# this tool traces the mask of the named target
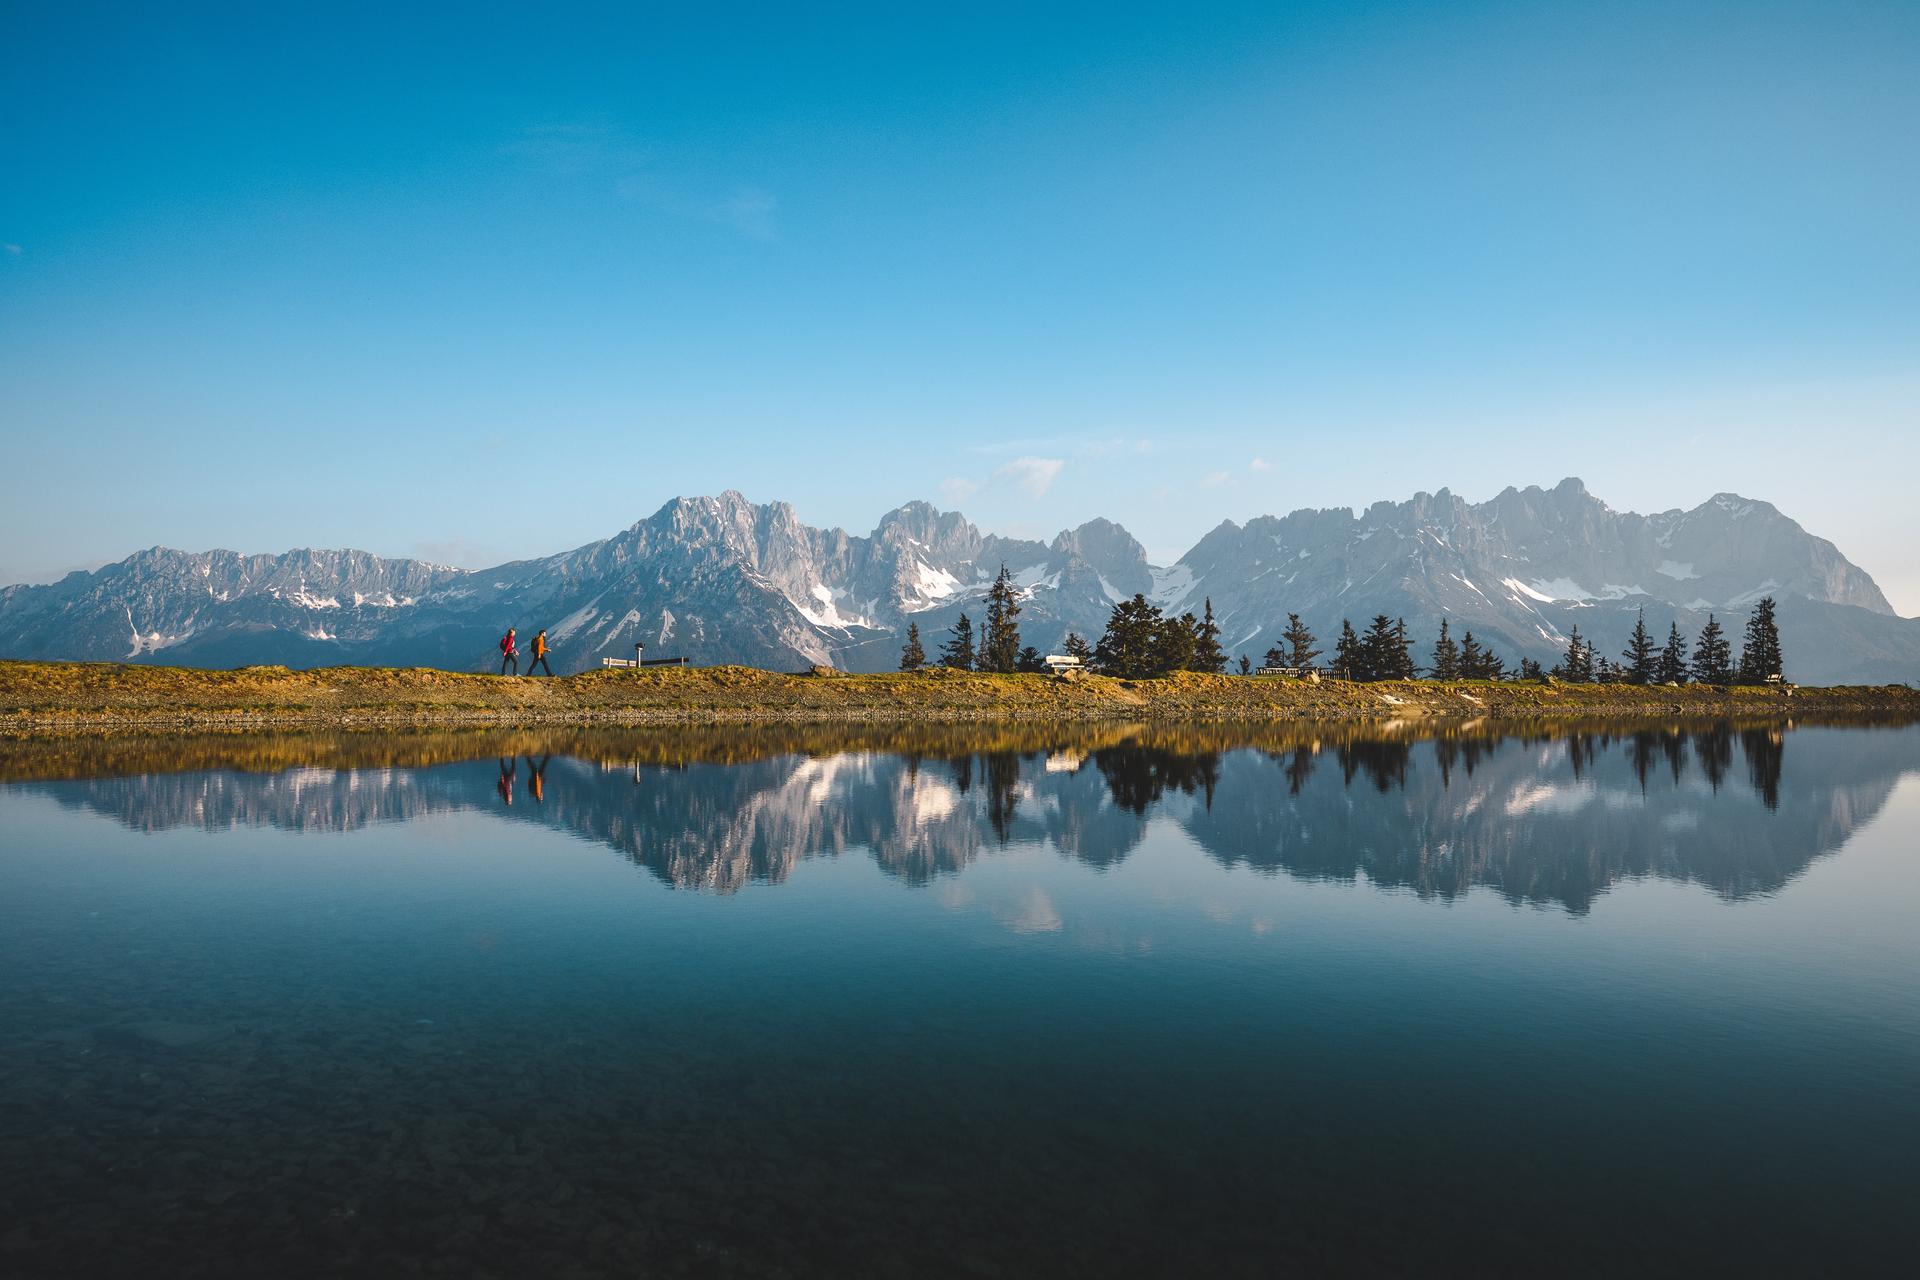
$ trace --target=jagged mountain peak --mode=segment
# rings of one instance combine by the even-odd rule
[[[1768,503],[1731,493],[1651,516],[1614,512],[1571,476],[1551,488],[1511,488],[1472,504],[1445,488],[1395,501],[1220,521],[1173,566],[1156,570],[1128,530],[1102,517],[1062,531],[1048,543],[984,533],[963,515],[915,499],[883,514],[868,535],[806,525],[789,502],[754,502],[738,491],[677,497],[614,537],[558,554],[471,572],[352,550],[297,548],[276,556],[154,547],[93,573],[75,573],[53,585],[0,589],[0,655],[177,661],[213,665],[258,661],[422,663],[472,669],[493,660],[493,640],[505,626],[548,627],[560,666],[577,669],[644,643],[651,653],[776,666],[822,661],[862,670],[890,667],[909,621],[931,642],[963,611],[973,611],[1003,563],[1021,590],[1023,639],[1046,649],[1070,630],[1097,636],[1113,603],[1141,592],[1178,612],[1210,596],[1234,653],[1261,654],[1293,611],[1328,636],[1344,617],[1401,616],[1421,635],[1448,617],[1509,657],[1554,658],[1573,624],[1609,650],[1643,607],[1658,630],[1671,618],[1689,633],[1710,609],[1733,625],[1761,594],[1780,596],[1791,645],[1790,672],[1806,679],[1905,679],[1920,673],[1920,624],[1896,618],[1870,577]]]

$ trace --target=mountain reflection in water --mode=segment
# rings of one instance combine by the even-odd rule
[[[1702,884],[1729,901],[1776,890],[1876,815],[1902,772],[1920,768],[1920,739],[1910,733],[1795,731],[1788,723],[1528,726],[1353,725],[1025,727],[985,729],[776,729],[383,735],[11,744],[0,750],[0,776],[43,785],[53,797],[146,831],[263,825],[305,832],[341,831],[469,809],[561,828],[607,846],[672,886],[726,893],[785,880],[801,860],[866,850],[887,873],[922,886],[1007,846],[1040,844],[1095,868],[1125,861],[1155,821],[1173,822],[1217,863],[1317,880],[1358,879],[1446,900],[1482,885],[1515,902],[1555,903],[1581,913],[1620,878],[1650,876]]]

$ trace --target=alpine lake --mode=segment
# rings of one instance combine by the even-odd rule
[[[1911,1275],[1920,1194],[1920,725],[1620,721],[1585,724],[1443,723],[780,728],[0,740],[0,1274],[11,1276]]]

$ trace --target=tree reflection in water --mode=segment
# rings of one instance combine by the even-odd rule
[[[957,873],[987,850],[1036,843],[1092,867],[1117,867],[1163,822],[1179,827],[1218,864],[1311,879],[1359,879],[1444,898],[1484,885],[1516,901],[1552,902],[1580,912],[1619,878],[1648,875],[1702,883],[1730,899],[1774,891],[1877,812],[1900,774],[1920,764],[1920,733],[1897,725],[1875,734],[1826,733],[1785,723],[1429,725],[1338,724],[763,728],[553,733],[487,732],[28,742],[0,744],[0,775],[143,829],[253,824],[331,832],[466,808],[563,828],[606,845],[673,886],[724,892],[783,880],[803,858],[863,849],[887,873],[915,885]],[[1737,738],[1749,788],[1726,789]],[[1797,731],[1796,767],[1785,770],[1785,740]],[[511,804],[522,781],[533,804]]]

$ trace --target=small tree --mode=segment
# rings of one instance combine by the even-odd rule
[[[1009,674],[1017,668],[1021,646],[1016,619],[1020,612],[1017,590],[1004,563],[987,595],[987,616],[980,646],[979,670]]]
[[[1095,665],[1106,674],[1125,679],[1145,679],[1155,674],[1156,642],[1163,623],[1160,609],[1146,600],[1143,594],[1137,594],[1131,599],[1114,605],[1105,630],[1093,651]]]
[[[1469,628],[1460,641],[1455,663],[1455,669],[1459,679],[1484,679],[1486,654]],[[1439,654],[1436,647],[1436,669]]]
[[[1731,649],[1717,620],[1711,613],[1696,640],[1691,665],[1693,678],[1696,683],[1712,685],[1725,685],[1731,682]]]
[[[1177,618],[1163,619],[1154,630],[1152,650],[1151,675],[1164,676],[1175,671],[1192,669],[1200,624],[1190,611]]]
[[[1073,631],[1069,631],[1063,643],[1063,653],[1067,656],[1077,658],[1083,663],[1089,663],[1094,655],[1094,648],[1083,638]]]
[[[918,671],[925,666],[926,656],[916,622],[912,622],[909,627],[900,663],[900,671]]]
[[[942,648],[940,655],[940,664],[954,670],[969,671],[974,670],[974,637],[972,623],[963,612],[950,630],[951,638]]]
[[[1654,682],[1658,668],[1658,659],[1654,643],[1645,625],[1644,612],[1642,607],[1627,648],[1622,655],[1625,660],[1624,675],[1628,682],[1644,686]]]
[[[1383,614],[1376,615],[1360,642],[1362,656],[1367,673],[1363,678],[1373,680],[1410,679],[1414,673],[1409,641],[1403,620],[1392,620]]]
[[[1209,596],[1205,601],[1203,618],[1192,631],[1192,655],[1187,664],[1187,669],[1217,674],[1226,666],[1226,657],[1219,643],[1220,629],[1215,620]]]
[[[1546,674],[1540,662],[1530,657],[1520,658],[1519,673],[1521,679],[1538,681],[1544,679]]]
[[[1663,684],[1684,684],[1687,678],[1686,663],[1687,656],[1685,643],[1675,621],[1670,623],[1670,634],[1657,660],[1656,679]]]
[[[1238,660],[1238,674],[1242,676],[1247,676],[1251,674],[1252,668],[1252,664],[1248,655],[1242,653]]]
[[[1395,662],[1393,652],[1397,644],[1392,621],[1386,614],[1376,615],[1361,638],[1361,652],[1367,680],[1380,680],[1390,678]]]
[[[1353,681],[1372,679],[1366,648],[1354,631],[1349,620],[1343,618],[1341,633],[1336,645],[1335,656],[1336,670],[1342,679]]]
[[[1466,673],[1461,670],[1462,651],[1449,635],[1449,619],[1443,618],[1440,624],[1439,634],[1435,644],[1429,674],[1432,679],[1446,681],[1457,679]],[[1479,660],[1476,652],[1473,661]]]
[[[1393,678],[1410,680],[1416,677],[1418,670],[1412,658],[1410,634],[1403,618],[1396,618],[1394,629],[1395,644],[1392,653]]]
[[[1571,629],[1568,648],[1564,657],[1553,673],[1556,677],[1570,683],[1592,683],[1596,673],[1594,653],[1582,638],[1577,625]]]
[[[1743,683],[1758,684],[1783,673],[1783,660],[1775,614],[1775,601],[1769,596],[1760,600],[1747,624],[1740,661],[1739,676]]]
[[[1038,650],[1030,644],[1022,649],[1017,661],[1017,670],[1022,673],[1039,674],[1045,673],[1047,669]]]
[[[1271,651],[1269,657],[1269,664],[1291,666],[1305,670],[1311,668],[1314,660],[1323,652],[1316,647],[1316,638],[1297,613],[1288,613],[1288,625],[1281,637],[1288,647],[1283,662],[1273,663]]]

